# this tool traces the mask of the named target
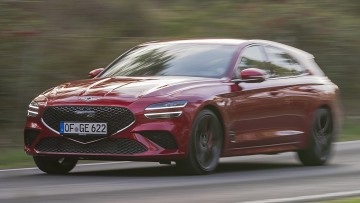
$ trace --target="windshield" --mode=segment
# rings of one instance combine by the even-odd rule
[[[139,46],[120,58],[101,74],[100,77],[133,76],[184,76],[207,77],[221,78],[225,74],[237,46],[231,45],[207,44],[178,44],[160,43],[143,46]]]

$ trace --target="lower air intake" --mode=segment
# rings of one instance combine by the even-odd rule
[[[36,150],[41,152],[62,153],[68,153],[91,154],[133,154],[147,152],[147,148],[137,141],[135,140],[123,138],[117,139],[113,138],[109,138],[105,139],[95,142],[87,144],[83,144],[72,141],[63,137],[50,137],[46,138],[42,138],[39,142],[35,147]]]
[[[165,149],[177,149],[177,145],[175,140],[172,134],[168,132],[164,131],[143,131],[145,132],[141,132],[140,134]]]

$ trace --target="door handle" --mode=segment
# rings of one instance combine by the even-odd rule
[[[309,87],[306,87],[302,88],[303,91],[308,92],[315,92],[317,91],[313,88]]]
[[[271,91],[270,94],[271,96],[275,96],[279,94],[281,92],[277,91]]]

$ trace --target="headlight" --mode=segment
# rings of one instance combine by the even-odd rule
[[[187,101],[183,100],[178,100],[180,101],[174,101],[159,103],[153,104],[149,106],[145,109],[146,111],[153,110],[158,110],[181,108],[185,107],[187,105]],[[148,113],[144,114],[145,117],[151,119],[159,119],[174,118],[178,117],[182,115],[182,111],[180,111],[177,109],[177,111],[165,112]]]
[[[37,103],[33,101],[29,104],[29,108],[27,112],[27,116],[30,117],[37,117],[38,113],[39,107],[38,103]]]
[[[180,100],[178,101],[174,101],[159,103],[153,104],[147,107],[145,110],[159,110],[163,109],[180,108],[185,107],[187,103],[188,102],[184,100]]]

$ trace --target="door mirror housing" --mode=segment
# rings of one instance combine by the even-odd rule
[[[100,74],[104,69],[105,68],[97,68],[99,69],[95,69],[89,72],[88,76],[89,78],[93,78]]]
[[[266,77],[266,73],[262,70],[257,68],[249,68],[242,70],[240,73],[240,78],[242,79],[233,79],[232,81],[236,83],[244,82],[251,83],[257,83],[265,81]]]

